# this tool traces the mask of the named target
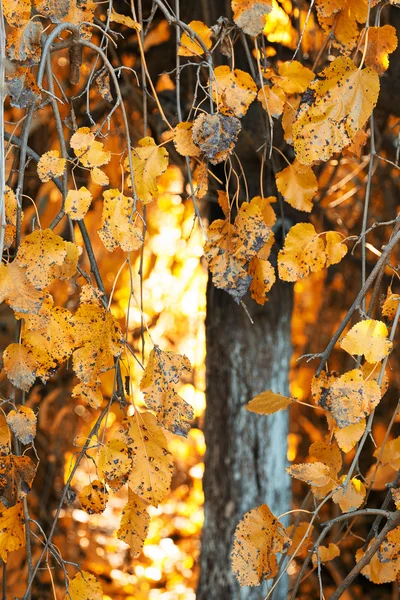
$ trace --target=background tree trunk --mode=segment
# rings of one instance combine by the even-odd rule
[[[265,588],[240,588],[231,568],[230,555],[235,527],[245,512],[263,503],[267,503],[276,516],[290,509],[290,481],[285,471],[288,427],[288,411],[282,411],[268,417],[253,414],[245,409],[245,403],[260,392],[269,389],[286,394],[288,390],[288,376],[291,353],[290,326],[292,302],[292,287],[278,282],[272,289],[269,302],[263,307],[247,299],[245,300],[255,325],[252,325],[243,308],[235,303],[227,293],[216,289],[210,284],[208,290],[206,328],[207,358],[207,404],[204,427],[206,446],[204,482],[205,504],[205,521],[203,530],[200,564],[201,571],[196,600],[212,600],[263,599]],[[273,597],[277,600],[287,600],[287,579]]]

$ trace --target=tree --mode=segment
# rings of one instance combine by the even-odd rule
[[[80,506],[89,514],[102,514],[111,495],[127,489],[117,537],[135,554],[141,550],[149,529],[149,506],[157,507],[167,495],[174,472],[167,436],[188,434],[195,411],[180,393],[180,382],[191,381],[191,363],[172,338],[169,348],[158,345],[155,330],[163,308],[154,312],[154,324],[146,313],[146,280],[157,275],[153,213],[167,185],[169,164],[177,165],[184,174],[195,216],[194,227],[181,240],[186,248],[192,235],[204,237],[204,257],[211,275],[207,295],[207,381],[205,509],[198,598],[259,598],[267,588],[256,587],[272,579],[266,598],[287,598],[287,572],[297,572],[288,597],[295,599],[303,579],[317,571],[315,592],[339,599],[360,572],[375,584],[395,581],[398,574],[398,438],[390,439],[397,412],[379,416],[382,397],[387,393],[387,363],[391,360],[400,310],[397,291],[390,286],[399,273],[395,264],[399,231],[396,204],[379,181],[393,181],[399,163],[395,143],[398,129],[391,74],[398,72],[396,0],[384,10],[383,2],[340,0],[333,4],[324,0],[297,8],[286,2],[243,0],[171,7],[165,1],[97,6],[89,0],[56,3],[38,1],[3,4],[7,43],[2,49],[7,98],[1,174],[0,296],[14,331],[3,352],[4,409],[0,429],[1,471],[0,550],[7,596],[6,562],[12,551],[25,548],[27,576],[23,600],[44,594],[40,568],[57,566],[67,596],[101,598],[101,585],[89,571],[71,570],[55,542],[65,501],[73,503],[76,484]],[[289,393],[291,285],[327,271],[335,277],[353,273],[347,289],[351,299],[310,342],[314,350],[303,359],[318,360],[309,388],[300,399]],[[78,415],[89,411],[90,428],[74,441],[79,451],[64,481],[48,494],[49,510],[33,502],[32,486],[40,490],[54,460],[38,434],[39,451],[32,445],[45,417],[37,409],[48,392],[60,387],[79,404]],[[300,453],[287,471],[296,481],[295,509],[289,519],[288,477],[285,471],[288,406],[297,415],[308,404],[327,419],[318,423],[323,435]],[[378,472],[392,488],[378,506],[373,491]],[[329,562],[351,549],[342,583]],[[377,419],[386,433],[375,451],[367,445]],[[115,299],[120,277],[128,281],[125,313]],[[82,485],[78,472],[87,457],[93,464],[93,474]],[[340,537],[343,526],[356,533],[352,545]],[[60,396],[55,413],[73,414]],[[58,439],[59,473],[67,450]],[[64,429],[73,438],[76,417]],[[386,297],[381,309],[376,300],[383,291]],[[139,326],[131,328],[132,306]],[[326,278],[325,290],[335,289]]]

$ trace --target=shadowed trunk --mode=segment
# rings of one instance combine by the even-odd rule
[[[277,516],[290,508],[290,482],[285,472],[286,462],[286,440],[288,429],[288,411],[282,411],[268,417],[253,414],[245,409],[245,403],[262,391],[270,389],[284,394],[288,393],[288,376],[291,353],[290,328],[292,297],[291,286],[277,283],[272,289],[269,302],[263,308],[247,298],[246,304],[254,322],[253,326],[243,308],[236,305],[229,295],[209,285],[207,304],[206,335],[207,347],[207,406],[205,420],[205,433],[206,447],[204,483],[205,513],[200,564],[201,572],[196,600],[243,600],[264,598],[266,587],[240,588],[231,568],[230,553],[232,546],[235,527],[245,512],[265,502]],[[287,579],[274,595],[274,600],[287,600]]]

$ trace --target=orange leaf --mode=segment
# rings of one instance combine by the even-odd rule
[[[293,163],[280,172],[276,174],[276,183],[278,191],[282,194],[283,198],[294,208],[310,213],[313,207],[312,199],[318,191],[318,184],[316,176],[311,168],[300,163],[296,159]]]
[[[317,234],[313,225],[309,223],[298,223],[290,229],[285,239],[284,248],[279,252],[278,259],[278,270],[280,279],[284,281],[296,281],[308,275],[310,271],[314,272],[318,272],[325,266],[326,256],[324,249],[325,245],[322,239]]]
[[[19,549],[25,546],[26,542],[22,502],[17,502],[14,507],[6,508],[0,503],[0,557],[6,564],[8,556],[8,553]]]
[[[393,439],[386,443],[382,452],[381,448],[377,448],[374,452],[374,457],[379,458],[382,465],[389,465],[396,470],[400,469],[400,437],[396,437],[398,438]]]
[[[379,548],[378,552],[374,554],[369,564],[362,569],[361,573],[371,581],[376,584],[381,584],[395,581],[400,570],[400,556],[399,552],[400,538],[400,527],[397,527],[389,532],[386,538]],[[356,559],[358,563],[364,554],[364,552],[361,547],[356,553]],[[375,540],[373,537],[368,546],[368,549]]]
[[[53,151],[49,151],[42,155],[37,165],[37,169],[38,175],[42,182],[47,182],[64,174],[66,167],[66,158],[59,158],[59,152],[55,150]]]
[[[246,404],[246,409],[253,413],[268,415],[287,408],[289,405],[295,401],[293,398],[286,397],[280,394],[275,393],[271,391],[262,392]]]
[[[389,54],[394,52],[396,50],[398,42],[395,27],[388,25],[384,25],[380,27],[372,27],[368,28],[368,35],[367,50],[365,56],[365,64],[368,66],[374,68],[380,76],[389,68]]]
[[[252,78],[247,72],[237,69],[233,71],[226,65],[215,67],[214,74],[214,79],[212,83],[212,97],[217,104],[221,113],[232,113],[239,118],[243,117],[246,113],[250,105],[257,96],[257,86]]]
[[[105,484],[96,479],[82,489],[78,496],[79,501],[81,504],[83,509],[89,514],[100,514],[105,510],[108,498],[108,492]]]
[[[358,509],[363,502],[366,495],[366,489],[363,483],[356,478],[352,478],[349,482],[346,490],[342,489],[339,490],[332,495],[332,500],[339,505],[343,513],[350,512]],[[341,483],[345,482],[346,476],[341,477]]]
[[[264,85],[258,92],[257,98],[261,103],[264,109],[267,113],[273,117],[278,118],[282,114],[284,107],[286,97],[284,91],[277,85],[273,85],[270,89],[270,87]]]
[[[33,356],[32,351],[21,344],[14,343],[9,345],[3,353],[3,364],[5,372],[10,382],[16,387],[26,392],[30,389],[36,378],[37,362]]]
[[[281,62],[279,63],[278,70],[279,75],[273,75],[272,78],[275,84],[277,85],[288,95],[305,92],[309,84],[314,78],[314,74],[312,70],[302,65],[299,61],[293,60],[294,61]]]
[[[104,445],[103,445],[99,453],[98,467],[108,480],[113,480],[128,474],[132,467],[132,462],[130,458],[128,446],[122,441],[118,439],[112,439]]]
[[[251,296],[258,304],[263,305],[268,301],[267,294],[269,292],[276,280],[275,271],[273,266],[268,260],[264,260],[257,257],[253,257],[250,262],[248,272],[253,279],[250,285]]]
[[[317,462],[313,463],[302,463],[286,468],[287,472],[293,477],[316,487],[322,487],[326,485],[330,482],[330,471],[329,467],[321,462]]]
[[[363,355],[368,363],[377,363],[387,356],[390,352],[393,345],[391,341],[387,339],[388,332],[386,325],[381,321],[371,319],[367,319],[356,324],[350,330],[343,338],[340,343],[341,348],[350,354],[355,355]]]
[[[189,122],[182,122],[177,124],[174,130],[174,134],[173,141],[176,149],[181,155],[186,156],[191,156],[191,157],[200,155],[200,149],[195,145],[193,141],[192,134],[193,123]]]
[[[346,453],[350,451],[356,444],[361,438],[365,430],[366,424],[365,418],[358,422],[350,425],[344,428],[334,427],[334,435],[337,443],[339,447],[342,451]]]
[[[319,546],[318,551],[318,557],[321,562],[325,563],[334,559],[340,555],[340,550],[337,545],[330,542],[328,546]],[[318,564],[318,560],[315,554],[313,556],[313,562],[314,566]]]
[[[147,505],[141,498],[128,489],[128,501],[124,508],[121,519],[120,527],[117,532],[117,537],[129,545],[132,556],[136,556],[142,548],[149,529],[150,517],[146,509]]]
[[[178,51],[178,56],[200,56],[204,54],[204,50],[195,38],[192,39],[188,33],[184,32],[181,37],[180,44]],[[212,44],[211,40],[212,30],[201,21],[193,20],[187,25],[200,37],[207,49],[210,49]]]

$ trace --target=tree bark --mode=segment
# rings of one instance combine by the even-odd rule
[[[227,293],[216,289],[210,284],[208,290],[206,328],[207,360],[207,405],[204,428],[206,448],[204,481],[205,515],[200,562],[200,579],[197,591],[197,600],[261,600],[265,595],[266,587],[240,588],[231,568],[230,554],[236,525],[246,512],[265,502],[276,516],[290,509],[290,481],[285,471],[288,427],[288,411],[282,411],[268,417],[253,414],[245,409],[245,403],[262,391],[270,389],[284,394],[288,393],[288,377],[291,352],[290,326],[292,303],[292,290],[289,284],[276,283],[271,292],[269,301],[264,308],[249,300],[245,301],[253,320],[253,325],[242,307],[235,304]],[[274,595],[274,600],[287,600],[287,580],[285,579]]]

